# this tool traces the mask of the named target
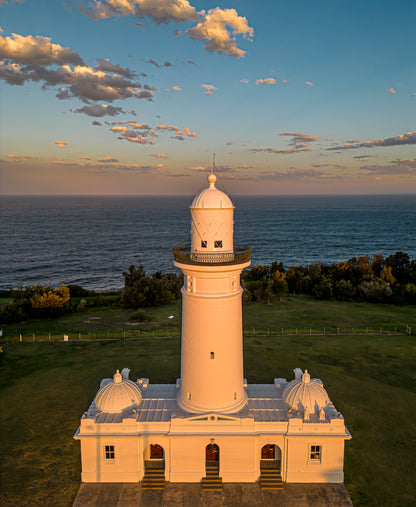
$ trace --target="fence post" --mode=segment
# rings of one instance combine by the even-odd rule
[[[269,332],[269,328],[268,328],[267,332],[268,336],[270,333]]]
[[[78,338],[80,341],[81,337],[81,333],[78,333]]]
[[[96,333],[94,331],[93,337],[94,335],[94,341],[96,338]]]
[[[33,341],[35,341],[35,334],[33,334]]]
[[[20,334],[19,341],[22,342],[22,334]]]

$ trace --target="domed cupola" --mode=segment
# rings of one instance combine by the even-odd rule
[[[328,395],[321,381],[317,379],[311,379],[310,375],[306,369],[305,372],[300,378],[293,380],[287,384],[282,393],[282,399],[291,409],[307,416],[314,413],[319,414],[322,418],[322,411],[329,406],[330,402]]]
[[[94,401],[97,409],[102,412],[111,413],[119,413],[125,410],[136,407],[141,403],[142,399],[141,392],[138,386],[132,381],[122,376],[118,369],[113,377],[113,381],[106,383],[98,392]]]
[[[214,254],[221,260],[221,254],[224,254],[224,259],[228,258],[233,252],[233,215],[234,207],[232,202],[226,194],[215,187],[216,177],[212,172],[208,178],[209,186],[197,195],[190,206],[191,212],[191,252],[195,254],[202,260],[206,257],[209,258],[210,254]]]

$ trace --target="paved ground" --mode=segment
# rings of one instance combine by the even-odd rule
[[[127,483],[91,484],[83,483],[72,507],[214,507],[339,507],[352,507],[352,503],[343,484],[286,484],[283,491],[262,491],[258,483],[251,484],[243,483],[225,483],[223,492],[202,492],[201,484],[175,483],[166,483],[165,489],[161,491],[143,491],[140,484],[134,483]]]

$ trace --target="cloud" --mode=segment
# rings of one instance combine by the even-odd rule
[[[60,141],[55,141],[54,144],[55,144],[59,147],[62,148],[66,148],[69,143],[68,142]]]
[[[210,91],[217,90],[219,89],[212,85],[202,84],[201,84],[200,86],[205,89]]]
[[[356,139],[351,139],[346,141],[348,142],[346,143],[357,143],[361,141]]]
[[[149,155],[156,158],[160,158],[167,159],[167,156],[163,154],[158,154],[154,153]]]
[[[87,160],[91,160],[93,158],[89,156],[83,156],[83,159]]]
[[[377,165],[361,166],[360,169],[367,171],[372,174],[377,175],[416,175],[416,159],[396,159],[385,165]]]
[[[275,79],[273,78],[265,78],[263,79],[257,79],[256,81],[256,85],[265,84],[275,84],[277,83]]]
[[[150,138],[159,138],[159,132],[172,132],[176,135],[170,137],[179,140],[185,140],[185,137],[197,137],[197,134],[186,127],[183,130],[178,127],[170,125],[159,125],[154,129],[146,123],[140,123],[133,121],[117,121],[110,124],[111,125],[110,131],[117,134],[119,139],[129,141],[138,144],[154,144],[155,140]],[[157,156],[157,154],[153,154],[152,156]]]
[[[310,81],[306,81],[305,84],[312,87],[313,86],[315,85],[311,82]]]
[[[239,81],[244,84],[248,84],[249,83],[248,79],[244,78],[243,78]]]
[[[293,145],[300,143],[308,142],[315,142],[318,140],[318,136],[314,135],[307,134],[300,132],[295,133],[291,132],[284,132],[279,134],[279,136],[289,136],[293,138],[290,140],[290,144]]]
[[[113,65],[108,59],[98,59],[99,64],[94,67],[96,70],[100,70],[106,72],[115,73],[123,76],[129,79],[135,78],[137,75],[136,73],[128,68],[122,67],[118,64]]]
[[[414,97],[416,96],[416,93],[414,93],[409,96]]]
[[[410,133],[398,135],[394,137],[383,139],[373,140],[357,143],[359,144],[350,144],[348,143],[341,146],[336,146],[331,148],[327,148],[328,151],[335,150],[355,149],[360,148],[387,147],[393,146],[408,145],[412,145],[416,144],[416,132],[408,132]]]
[[[65,85],[58,92],[56,97],[62,100],[74,97],[84,100],[113,102],[115,100],[133,98],[152,100],[153,94],[151,87],[136,82],[126,77],[134,75],[130,69],[111,64],[108,60],[99,60],[99,64],[94,68],[90,67],[84,63],[80,56],[69,48],[64,48],[58,44],[52,44],[49,38],[43,37],[23,36],[12,33],[12,37],[0,37],[0,57],[9,59],[0,61],[0,78],[11,85],[22,85],[26,82],[30,81],[42,83],[42,88]]]
[[[321,181],[326,180],[343,179],[343,175],[331,175],[327,173],[320,171],[316,169],[305,169],[289,168],[289,170],[281,171],[265,171],[259,174],[259,179],[264,180],[317,180]]]
[[[72,65],[85,65],[81,57],[69,48],[64,48],[58,44],[52,44],[50,38],[39,36],[31,36],[33,35],[24,36],[13,33],[11,37],[4,37],[0,36],[0,58],[9,59],[17,63],[27,64],[36,66],[63,65],[67,64]]]
[[[163,65],[165,67],[172,67],[173,65],[173,64],[167,61],[165,61]]]
[[[156,126],[157,130],[163,130],[173,132],[180,136],[197,137],[197,134],[189,129],[187,126],[183,130],[178,127],[170,125],[171,126],[161,125]]]
[[[97,126],[101,126],[102,124],[101,123],[97,121],[93,121],[92,124],[92,125]]]
[[[249,40],[254,34],[254,30],[249,26],[246,18],[239,16],[235,9],[222,9],[217,7],[206,12],[201,10],[201,19],[197,25],[192,28],[186,30],[185,34],[189,35],[191,39],[201,41],[208,41],[203,47],[208,51],[215,52],[236,58],[243,57],[246,52],[238,48],[235,39],[238,34]],[[226,28],[230,26],[231,32]]]
[[[387,92],[392,94],[396,94],[396,91],[392,88],[391,88],[387,90]]]
[[[167,91],[182,91],[182,89],[178,86],[174,86],[170,89],[165,90]]]
[[[119,139],[125,139],[131,142],[138,144],[154,144],[155,141],[149,139],[148,135],[140,131],[133,129],[129,129],[128,127],[118,126],[110,127],[110,131],[117,133],[119,135]]]
[[[151,64],[158,68],[160,68],[160,65],[152,59],[148,59],[150,60],[145,61],[145,63]]]
[[[90,0],[88,8],[80,7],[79,11],[85,15],[97,21],[111,17],[133,16],[139,20],[147,18],[157,24],[177,23],[191,21],[198,22],[195,26],[184,31],[192,40],[207,41],[204,46],[206,50],[223,54],[236,58],[244,56],[245,52],[237,47],[235,39],[238,34],[249,40],[254,34],[253,28],[249,26],[246,18],[238,15],[236,9],[222,9],[217,7],[208,11],[203,10],[199,12],[186,0]],[[175,35],[179,35],[182,33],[176,30]],[[144,26],[142,22],[137,26]],[[191,60],[187,63],[195,64]]]
[[[230,141],[231,142],[227,142],[226,145],[230,145],[234,144]]]
[[[89,2],[89,10],[83,7],[79,8],[80,12],[97,21],[111,17],[133,16],[140,20],[144,18],[148,18],[157,24],[166,24],[172,21],[176,23],[187,21],[198,21],[198,15],[195,8],[186,0],[93,0]]]
[[[200,166],[193,166],[191,167],[186,167],[185,169],[193,171],[205,171],[211,169],[206,167]]]
[[[185,63],[190,64],[196,66],[198,66],[196,63],[191,60],[187,60],[187,62]]]
[[[353,159],[356,159],[361,160],[365,158],[372,158],[372,156],[370,155],[357,155],[359,156],[354,156]]]
[[[97,162],[112,163],[118,162],[118,159],[117,159],[113,157],[105,157],[97,159]]]
[[[304,147],[306,148],[301,148],[287,149],[279,150],[272,148],[253,148],[248,150],[248,151],[255,152],[266,152],[275,154],[288,155],[300,152],[311,151],[312,151],[312,149],[308,147]]]
[[[125,113],[121,107],[116,107],[111,105],[103,104],[88,104],[80,108],[78,108],[73,112],[85,114],[89,116],[96,117],[111,116],[115,116],[122,113]]]
[[[28,160],[37,159],[37,157],[36,156],[26,155],[20,155],[8,154],[7,157],[12,161],[16,162],[20,162],[23,160]]]
[[[55,165],[71,167],[80,168],[94,171],[95,170],[100,172],[104,169],[123,170],[138,171],[146,173],[149,172],[153,172],[158,169],[165,167],[163,164],[149,165],[133,164],[122,164],[110,162],[105,162],[97,164],[95,163],[86,163],[80,162],[80,163],[61,160],[55,160],[47,163],[50,165]]]

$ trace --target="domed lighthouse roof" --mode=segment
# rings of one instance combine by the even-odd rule
[[[113,376],[113,380],[105,384],[98,392],[94,401],[97,409],[103,412],[110,413],[119,413],[125,410],[139,405],[142,400],[141,392],[138,386],[132,381],[123,377],[117,369],[117,373]]]
[[[330,403],[329,397],[320,380],[316,379],[311,379],[310,375],[306,369],[301,378],[296,379],[288,383],[282,393],[282,400],[292,409],[301,413],[319,413],[321,409],[327,408]]]
[[[190,207],[192,209],[230,209],[234,209],[233,204],[230,198],[223,192],[217,189],[215,185],[217,179],[215,175],[211,173],[208,178],[209,183],[209,187],[205,189],[196,196],[193,201]]]

